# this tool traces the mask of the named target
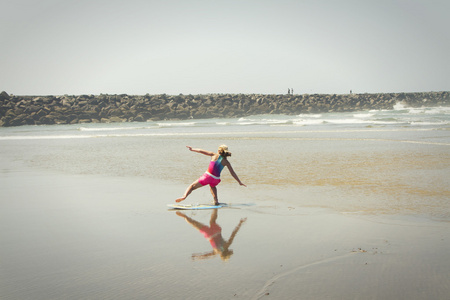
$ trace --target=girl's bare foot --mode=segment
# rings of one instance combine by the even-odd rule
[[[175,200],[176,202],[180,202],[186,199],[186,197],[182,197],[180,198],[179,198]]]
[[[185,218],[186,216],[186,215],[178,211],[177,210],[176,214],[181,217]]]

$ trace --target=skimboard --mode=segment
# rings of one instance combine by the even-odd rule
[[[171,209],[188,210],[192,210],[211,209],[215,209],[220,208],[226,206],[226,204],[222,203],[218,204],[220,205],[208,204],[185,204],[187,205],[179,204],[170,204],[166,205]]]

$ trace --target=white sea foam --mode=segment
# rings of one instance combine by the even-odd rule
[[[303,126],[310,125],[316,125],[325,123],[325,120],[321,119],[300,119],[302,120],[297,120],[292,123],[295,125],[299,125]]]
[[[426,114],[442,114],[447,115],[445,114],[450,114],[450,107],[432,107],[434,108],[429,108],[426,110],[425,111]]]
[[[369,118],[374,116],[374,114],[372,113],[360,113],[352,115],[356,118]]]
[[[393,107],[394,110],[398,111],[402,110],[406,110],[407,109],[404,103],[399,102],[397,103],[393,106]]]
[[[423,108],[408,108],[408,113],[411,114],[421,114],[425,113],[425,109]]]
[[[192,122],[174,122],[176,123],[161,122],[156,124],[161,128],[168,127],[181,127],[194,126],[198,123]]]
[[[157,128],[157,126],[137,127],[132,127],[124,126],[122,127],[80,127],[79,130],[82,131],[92,132],[101,131],[117,131],[130,130],[149,129]]]
[[[266,118],[257,119],[255,118],[240,118],[237,124],[238,125],[279,125],[292,124],[292,120],[288,119],[284,119]]]
[[[395,130],[399,128],[412,127],[416,130],[424,129],[441,130],[450,130],[450,107],[432,107],[412,108],[398,103],[393,110],[376,110],[353,112],[337,112],[317,114],[285,115],[257,115],[240,118],[214,119],[201,119],[181,121],[165,121],[142,123],[105,123],[78,125],[55,125],[27,126],[0,128],[0,140],[53,139],[73,139],[103,137],[133,137],[181,135],[196,135],[215,134],[224,132],[228,134],[237,134],[247,132],[260,134],[266,131],[274,132],[278,126],[290,132],[301,127],[303,131],[332,132],[338,130],[356,130],[368,128],[372,131],[381,126]]]
[[[298,117],[309,118],[321,118],[322,116],[322,114],[299,114]]]

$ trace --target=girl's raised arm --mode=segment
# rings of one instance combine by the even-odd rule
[[[208,156],[212,156],[216,154],[213,152],[208,151],[201,149],[196,149],[189,146],[186,146],[189,150],[195,152],[203,154]]]

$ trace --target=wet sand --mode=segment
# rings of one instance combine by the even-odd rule
[[[155,136],[113,136],[97,138],[41,138],[44,129],[53,134],[62,128],[29,128],[38,138],[6,139],[0,145],[0,299],[321,299],[448,299],[450,291],[450,221],[449,181],[450,158],[447,130],[387,130],[383,129],[302,131],[246,132],[206,135],[202,133]],[[222,238],[231,242],[232,255],[223,259],[218,255],[211,255],[212,245],[193,224],[210,225],[214,211],[185,212],[190,223],[165,206],[182,195],[187,186],[205,170],[207,159],[186,150],[185,144],[212,150],[223,142],[231,147],[233,167],[248,188],[239,187],[226,170],[219,188],[219,200],[232,206],[218,210],[216,223],[222,228]],[[205,188],[193,192],[186,203],[207,203],[212,200],[209,190]]]
[[[236,234],[231,247],[233,253],[227,261],[216,255],[206,259],[193,259],[193,255],[211,252],[212,247],[200,232],[173,211],[168,211],[166,206],[185,189],[185,185],[139,177],[123,177],[92,175],[78,175],[46,170],[31,169],[16,162],[3,161],[0,176],[0,299],[7,299],[305,299],[447,299],[450,291],[450,223],[421,215],[349,213],[307,205],[300,201],[295,202],[279,189],[268,189],[268,197],[262,197],[261,185],[245,189],[227,183],[221,190],[221,199],[226,199],[232,206],[218,210],[217,224],[222,228],[222,235],[226,241],[242,219],[246,219]],[[185,212],[192,219],[209,226],[212,211]],[[308,202],[333,200],[319,199],[317,193],[304,188],[301,198]],[[197,190],[189,202],[193,203],[210,198],[209,190]]]

